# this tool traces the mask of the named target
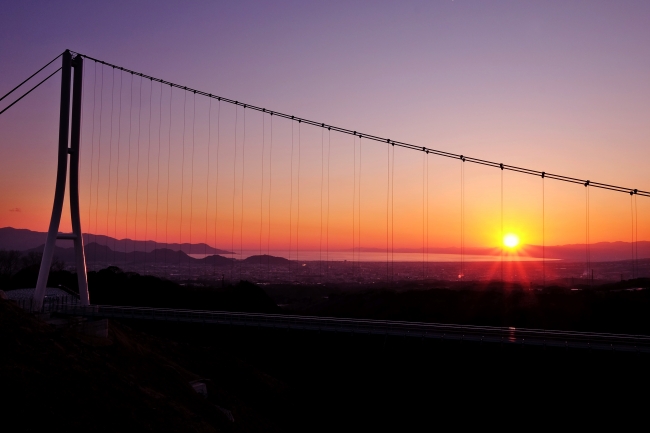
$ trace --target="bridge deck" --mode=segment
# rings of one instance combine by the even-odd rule
[[[97,305],[86,307],[65,304],[54,307],[52,311],[61,314],[90,317],[186,322],[238,326],[288,329],[327,332],[394,336],[446,340],[498,343],[512,345],[526,345],[650,353],[650,336],[530,329],[507,327],[497,327],[359,319],[231,312]]]

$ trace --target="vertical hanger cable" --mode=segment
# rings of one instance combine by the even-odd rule
[[[299,119],[298,128],[298,156],[297,179],[297,214],[296,237],[296,261],[300,260],[299,259],[299,233],[300,211],[300,179],[301,157],[301,122]],[[298,262],[298,267],[300,265]],[[297,268],[300,270],[301,268]]]
[[[235,215],[236,182],[236,167],[237,145],[237,139],[238,107],[239,106],[235,105],[235,118],[234,141],[233,171],[233,184],[232,207],[232,216],[231,239],[231,285],[234,277],[234,256],[235,252],[234,245]]]
[[[322,255],[323,233],[323,197],[324,175],[324,130],[325,129],[321,128],[321,171],[320,194],[320,225],[319,248],[319,278],[322,284]]]
[[[267,243],[267,250],[268,260],[267,264],[268,278],[270,282],[270,251],[271,229],[271,205],[272,183],[272,160],[273,138],[273,115],[271,112],[270,121],[270,139],[269,162],[269,185],[268,208],[268,220]]]
[[[95,209],[95,224],[94,237],[95,241],[94,250],[94,259],[97,267],[99,264],[97,249],[98,218],[99,194],[101,167],[101,143],[102,129],[103,107],[103,81],[104,69],[103,64],[100,68],[101,75],[100,94],[100,104],[99,123],[98,146],[97,178],[96,191],[95,196],[96,200]]]
[[[429,165],[428,150],[426,153],[426,267],[425,278],[428,278],[429,264],[429,239],[430,241],[429,232],[429,218],[430,220],[429,211]]]
[[[386,210],[386,282],[389,283],[390,271],[390,255],[389,251],[390,239],[390,230],[389,232],[390,224],[390,181],[391,177],[390,164],[390,151],[391,147],[389,143],[387,146],[387,183]]]
[[[359,277],[363,277],[361,270],[361,135],[359,135],[359,230],[357,236],[357,270],[359,273]]]
[[[183,250],[182,235],[183,204],[184,186],[184,173],[185,151],[185,143],[186,121],[186,107],[187,91],[184,91],[183,94],[184,98],[183,103],[183,119],[182,142],[182,148],[181,171],[181,188],[180,205],[179,210],[180,210],[179,233],[179,246],[178,259],[179,275],[180,277],[181,258]]]
[[[391,181],[391,282],[394,282],[394,181],[395,159],[395,148],[394,144],[392,144]]]
[[[145,216],[145,230],[144,243],[143,266],[143,274],[147,273],[146,272],[147,252],[148,253],[147,247],[148,241],[148,212],[149,204],[150,170],[151,135],[152,106],[153,82],[154,81],[150,80],[150,89],[149,108],[148,131],[147,161],[146,182]]]
[[[291,122],[291,142],[290,165],[290,190],[289,213],[289,240],[288,259],[291,260],[292,240],[292,213],[293,191],[293,170],[294,138],[294,131],[293,122]]]
[[[190,175],[191,179],[190,188],[190,205],[189,228],[188,264],[188,272],[189,278],[192,278],[192,262],[193,258],[189,255],[193,253],[192,236],[193,214],[194,169],[195,149],[195,129],[196,107],[196,92],[194,92],[193,99],[192,122],[192,143],[191,154]]]
[[[116,244],[118,235],[117,234],[118,201],[119,185],[120,174],[119,170],[120,166],[120,157],[121,135],[121,117],[122,99],[123,77],[123,73],[120,73],[120,79],[118,111],[118,127],[117,150],[117,160],[116,179],[115,202],[114,228],[113,251],[113,262],[116,263]]]
[[[331,129],[328,128],[328,141],[327,174],[327,214],[326,227],[327,225],[326,234],[326,281],[329,281],[329,227],[330,205],[330,173],[331,151]]]
[[[263,227],[263,208],[264,202],[263,198],[264,194],[264,162],[265,140],[265,118],[264,113],[261,118],[262,120],[262,141],[261,164],[261,181],[260,204],[260,223],[259,246],[259,263],[261,269],[262,263],[262,249]],[[267,259],[268,262],[268,256]]]
[[[352,259],[351,263],[352,269],[352,275],[354,276],[355,243],[355,225],[356,191],[356,135],[353,135],[353,179],[352,190],[353,194],[352,201]]]
[[[425,240],[426,234],[426,154],[424,151],[422,154],[423,159],[422,160],[422,274],[423,282],[425,279],[426,269],[425,265],[426,261],[426,244]]]
[[[168,228],[169,218],[169,202],[170,180],[170,172],[171,150],[171,144],[172,113],[173,88],[170,84],[169,110],[168,139],[167,171],[166,201],[165,233],[165,255],[164,253],[165,270],[167,270],[167,257],[169,250]]]
[[[241,209],[240,232],[240,282],[243,278],[243,237],[244,215],[244,199],[245,177],[245,154],[246,132],[246,105],[244,105],[243,110],[243,127],[242,158],[242,168],[241,191]]]
[[[88,209],[88,218],[86,227],[90,230],[91,219],[92,199],[93,195],[92,194],[94,158],[94,154],[95,126],[96,122],[95,120],[96,98],[97,65],[97,62],[94,62],[93,94],[93,110],[91,138],[91,147],[90,170],[90,175]],[[89,238],[87,235],[87,241]]]
[[[159,112],[158,135],[157,165],[156,176],[156,200],[155,215],[154,260],[154,266],[158,265],[157,264],[157,253],[159,248],[158,227],[159,202],[160,168],[161,140],[162,124],[162,107],[163,89],[163,85],[164,84],[160,83],[159,102]]]
[[[108,254],[109,254],[108,248],[109,242],[108,238],[109,234],[110,208],[111,182],[112,178],[111,174],[112,162],[112,150],[113,142],[112,144],[113,130],[114,97],[115,77],[115,68],[113,67],[111,71],[111,102],[110,117],[109,142],[108,146],[109,150],[108,175],[107,197],[106,204],[107,202],[106,221],[106,228],[105,232],[106,238],[105,261],[109,262]]]
[[[546,288],[546,272],[545,249],[545,177],[543,172],[542,177],[542,263],[543,283],[543,287]]]
[[[216,169],[215,192],[215,205],[214,228],[214,245],[216,249],[217,243],[218,209],[219,175],[219,164],[220,160],[219,156],[220,146],[220,115],[221,101],[222,100],[218,99],[217,114],[217,138],[216,161]],[[217,264],[216,257],[214,261],[213,271],[216,276],[216,262]]]
[[[208,230],[209,212],[210,180],[210,167],[211,161],[210,157],[211,139],[211,116],[212,98],[209,98],[208,117],[208,129],[207,152],[207,162],[206,185],[205,219],[205,234],[204,257],[203,256],[204,264],[204,274],[207,278],[208,272],[207,268],[208,264],[207,254],[208,238],[209,235]],[[216,260],[213,260],[213,263],[216,263]],[[216,249],[216,241],[214,245]]]

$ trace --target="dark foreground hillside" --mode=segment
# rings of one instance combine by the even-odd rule
[[[5,301],[0,301],[0,416],[8,431],[231,431],[235,432],[428,431],[438,428],[528,428],[545,424],[555,426],[587,426],[613,420],[619,427],[644,417],[648,401],[645,391],[650,385],[647,355],[471,343],[428,341],[420,339],[241,328],[198,324],[139,322],[112,323],[108,339],[85,336],[69,330],[57,330],[40,322]],[[196,378],[207,379],[209,398],[197,396],[187,383]],[[222,409],[230,410],[235,422],[231,422]]]
[[[222,357],[214,367],[228,372],[230,380],[246,385],[232,388],[220,381],[207,381],[209,397],[205,399],[193,390],[188,382],[203,378],[178,363],[165,352],[178,343],[151,337],[111,322],[108,339],[76,333],[69,329],[56,329],[25,313],[9,301],[0,299],[0,417],[3,431],[64,431],[68,432],[181,431],[211,432],[224,431],[281,431],[280,424],[264,415],[274,403],[283,401],[285,386],[278,382],[269,382],[261,373],[231,357]],[[236,422],[231,422],[224,410],[231,412]],[[265,398],[255,400],[258,393]]]

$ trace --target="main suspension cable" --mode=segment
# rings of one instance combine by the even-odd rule
[[[502,164],[486,160],[456,154],[449,152],[428,148],[407,143],[384,138],[370,134],[360,133],[356,131],[306,119],[255,106],[227,98],[183,86],[121,67],[99,60],[87,55],[73,52],[83,57],[109,66],[113,66],[127,72],[131,72],[145,78],[151,79],[157,81],[188,91],[195,92],[201,95],[236,105],[245,106],[249,109],[275,115],[284,118],[314,126],[322,127],[346,134],[362,136],[367,139],[380,142],[386,142],[401,147],[413,150],[422,151],[428,151],[432,154],[496,168],[500,168]],[[650,197],[650,192],[636,189],[623,187],[592,181],[589,186],[598,188],[627,193],[631,191],[639,195]],[[540,176],[543,172],[526,168],[503,164],[503,169],[529,175]],[[577,184],[584,184],[586,180],[560,175],[546,173],[546,177],[556,180]]]
[[[34,90],[53,76],[63,68],[59,68],[53,72],[48,76],[25,93],[1,111],[0,110],[0,115],[2,114],[29,94]]]
[[[0,101],[4,100],[4,99],[36,75],[63,55],[63,53],[62,53],[58,55],[57,56],[26,79],[0,98]],[[56,72],[62,68],[59,68],[55,73]],[[53,75],[52,73],[50,76]]]

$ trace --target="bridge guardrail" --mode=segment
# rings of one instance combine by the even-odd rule
[[[479,342],[579,348],[622,351],[650,352],[650,336],[519,328],[394,321],[273,314],[248,313],[217,311],[141,307],[98,305],[86,307],[75,304],[56,303],[51,306],[52,312],[91,317],[171,321],[274,328],[283,328],[314,331],[411,337],[446,340],[462,340]]]

